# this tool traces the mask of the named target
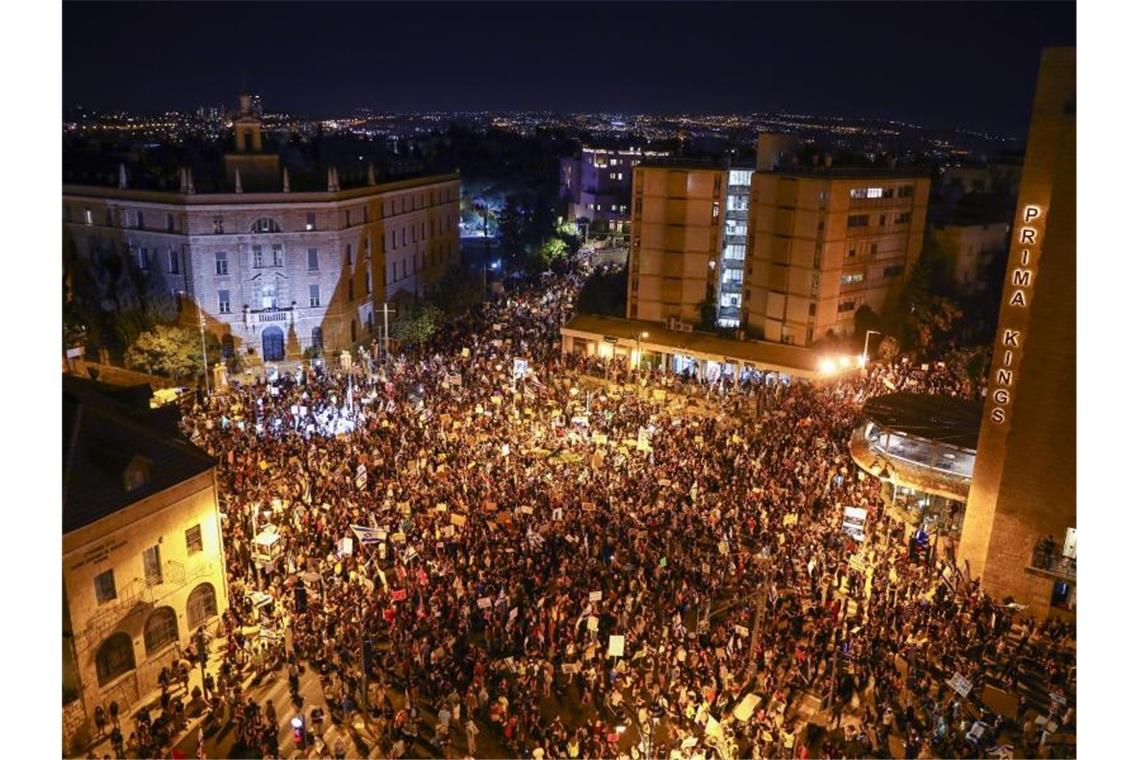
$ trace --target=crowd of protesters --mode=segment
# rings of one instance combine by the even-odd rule
[[[338,716],[364,709],[379,728],[384,756],[645,757],[889,757],[891,736],[906,757],[974,757],[1010,736],[1035,756],[1042,751],[1043,725],[1062,732],[1075,723],[1069,677],[1074,626],[1015,622],[1015,609],[987,597],[941,562],[908,562],[903,525],[884,516],[879,481],[854,469],[846,445],[866,398],[898,388],[977,397],[981,391],[943,366],[919,370],[900,362],[820,386],[763,376],[713,378],[620,368],[561,352],[558,328],[570,316],[582,276],[571,275],[516,289],[450,323],[420,350],[355,355],[349,370],[338,359],[214,395],[183,418],[188,437],[217,457],[231,604],[218,628],[228,644],[211,705],[216,720],[233,719],[241,744],[271,758],[278,754],[279,717],[243,694],[240,677],[254,670],[295,683],[302,666],[320,672],[328,709]],[[1012,690],[1026,660],[1042,663],[1059,697],[1042,722],[1023,701],[1015,717],[1000,717],[955,693],[946,682],[956,674],[980,686],[988,662],[995,662]],[[865,541],[858,543],[842,529],[844,506],[866,508]],[[833,731],[814,731],[801,716],[810,696],[821,698]],[[703,394],[719,414],[685,415],[671,400]],[[590,374],[633,385],[634,393],[583,382]],[[269,530],[278,536],[260,563],[254,539]]]

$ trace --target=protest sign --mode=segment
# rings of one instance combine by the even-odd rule
[[[625,643],[625,639],[624,635],[611,635],[609,638],[609,644],[607,652],[607,656],[620,657],[624,656]]]
[[[599,591],[594,591],[590,592],[589,597],[589,601],[593,602],[602,600],[602,591],[598,590]]]
[[[489,609],[492,605],[492,601],[490,597],[484,597],[477,600],[477,604],[480,609]]]

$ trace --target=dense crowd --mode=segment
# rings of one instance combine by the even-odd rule
[[[280,667],[295,689],[299,667],[320,671],[330,712],[366,709],[381,728],[384,756],[412,755],[416,742],[428,742],[434,754],[534,757],[846,757],[885,756],[893,733],[907,757],[978,757],[1001,736],[1015,735],[1035,754],[1043,732],[1023,703],[1015,720],[990,714],[946,685],[954,674],[978,682],[985,662],[1044,661],[1060,694],[1066,691],[1073,626],[1015,625],[1013,609],[987,597],[943,562],[909,563],[901,524],[884,516],[879,481],[854,469],[846,445],[864,400],[894,388],[977,396],[982,391],[944,367],[886,366],[820,387],[763,375],[712,378],[601,366],[596,359],[561,354],[558,329],[571,313],[582,277],[573,274],[519,289],[450,323],[428,346],[396,356],[357,354],[349,371],[336,361],[215,395],[184,417],[187,435],[217,457],[231,600],[221,626],[228,650],[211,695],[219,719],[227,702],[243,746],[277,757],[278,718],[242,694],[241,673]],[[797,716],[808,694],[822,695],[835,732],[814,733]],[[867,509],[866,538],[861,545],[841,529],[844,506]],[[271,563],[257,563],[255,536],[276,530]],[[685,414],[674,401],[696,395],[709,400],[709,415]],[[1047,716],[1059,728],[1075,724],[1071,699]],[[586,377],[600,375],[617,384],[587,386]]]

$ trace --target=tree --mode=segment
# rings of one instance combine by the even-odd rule
[[[444,316],[442,310],[430,303],[424,303],[406,308],[396,320],[392,328],[392,337],[402,342],[421,344],[427,341],[441,326]]]
[[[955,302],[944,296],[935,294],[932,289],[931,281],[933,277],[931,263],[928,258],[920,257],[914,266],[896,306],[891,331],[901,336],[904,349],[918,349],[923,353],[927,352],[939,338],[949,333],[963,313]]]
[[[138,334],[126,351],[125,360],[128,366],[156,374],[166,375],[177,379],[194,375],[202,369],[202,344],[199,332],[181,326],[160,324]],[[220,359],[220,343],[215,335],[207,333],[206,346],[208,358],[212,364]]]
[[[559,237],[553,237],[544,241],[538,252],[538,260],[544,269],[548,269],[557,264],[565,260],[567,256],[568,247],[565,241]]]
[[[878,354],[880,358],[889,363],[899,354],[899,346],[897,340],[890,336],[886,336],[880,343],[878,349]]]

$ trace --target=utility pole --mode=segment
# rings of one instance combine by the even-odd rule
[[[756,675],[757,666],[756,659],[756,649],[760,630],[766,610],[766,595],[768,583],[768,559],[764,556],[760,583],[757,590],[753,625],[749,653],[749,665],[745,682],[751,684]]]
[[[382,314],[383,312],[383,340],[385,359],[385,363],[387,364],[390,354],[389,341],[389,323],[388,318],[390,313],[395,314],[394,310],[390,309],[388,303],[385,301],[383,305]]]

